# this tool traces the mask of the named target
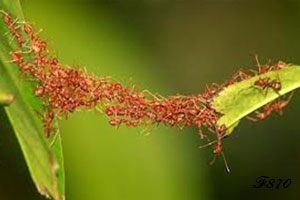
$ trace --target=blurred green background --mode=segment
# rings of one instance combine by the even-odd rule
[[[22,0],[22,4],[27,19],[44,29],[43,36],[63,63],[82,66],[94,74],[111,76],[125,83],[132,77],[130,84],[164,95],[170,95],[178,93],[191,94],[203,92],[205,84],[216,82],[221,83],[233,74],[240,67],[250,68],[256,65],[254,55],[260,55],[262,63],[270,59],[300,64],[300,2],[276,0],[262,2],[256,1],[173,1],[169,0],[129,1],[68,1]],[[140,129],[122,127],[118,129],[109,126],[106,118],[95,112],[80,111],[60,122],[61,134],[63,138],[66,172],[66,192],[68,200],[130,200],[141,199],[145,200],[254,199],[299,199],[300,173],[300,130],[299,126],[300,110],[300,92],[297,92],[283,117],[275,116],[266,121],[255,124],[244,120],[232,136],[224,141],[225,151],[232,172],[227,174],[220,158],[213,167],[207,164],[213,157],[211,149],[197,149],[198,145],[204,143],[196,136],[197,130],[193,128],[181,130],[174,128],[158,127],[147,137],[140,135]],[[31,180],[21,152],[11,127],[2,108],[0,111],[0,200],[27,200],[44,199],[37,192]],[[256,189],[252,187],[258,177],[263,175],[275,178],[292,179],[292,185],[286,189]]]

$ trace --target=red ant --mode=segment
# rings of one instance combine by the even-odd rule
[[[12,19],[10,15],[4,11],[2,10],[0,10],[0,11],[3,15],[3,18],[6,24],[8,25],[12,24]]]
[[[269,59],[268,64],[264,65],[261,65],[259,62],[257,54],[256,56],[255,56],[258,67],[258,71],[250,70],[256,75],[258,75],[266,73],[272,71],[280,70],[281,69],[291,66],[291,64],[285,63],[281,61],[278,62],[272,65],[270,64],[271,62]]]
[[[221,86],[220,86],[216,84],[212,84],[211,86],[206,85],[204,93],[202,96],[202,98],[203,98],[207,101],[209,101],[222,90]]]
[[[46,50],[47,46],[47,43],[40,38],[39,37],[35,37],[31,39],[31,44],[30,48],[29,53],[38,54],[36,55],[41,55],[41,52],[45,50]]]
[[[274,69],[278,70],[281,69],[288,67],[292,66],[291,65],[291,64],[280,61],[278,62],[274,65]]]
[[[279,95],[280,95],[279,92],[281,90],[282,86],[280,81],[272,80],[272,79],[268,77],[262,78],[260,76],[258,80],[254,82],[254,86],[256,86],[260,87],[264,90],[266,90],[266,95],[267,93],[269,88],[271,88]]]
[[[6,24],[10,30],[6,33],[4,35],[8,34],[9,32],[14,36],[11,38],[10,45],[14,39],[15,38],[17,39],[19,47],[23,47],[22,46],[24,42],[24,39],[19,31],[17,30],[20,28],[15,26],[15,25],[18,21],[18,19],[17,19],[14,21],[12,21],[12,19],[10,15],[2,10],[0,10],[0,11],[3,15],[3,18]]]
[[[235,84],[233,83],[241,81],[251,78],[251,75],[247,74],[242,68],[240,69],[236,72],[231,80],[228,81],[230,81],[229,83]]]
[[[260,64],[258,56],[256,54],[255,59],[258,67],[258,71],[252,70],[251,71],[256,75],[258,75],[266,73],[270,71],[274,70],[274,66],[272,66],[270,65],[271,61],[270,59],[268,62],[268,64],[262,65]]]
[[[13,60],[7,62],[11,62],[16,64],[19,65],[22,63],[23,63],[24,59],[23,61],[23,56],[21,51],[18,51],[14,52],[10,52],[10,55],[12,59]]]
[[[221,155],[223,159],[224,164],[227,172],[230,173],[230,169],[227,162],[226,158],[221,145],[221,140],[226,137],[226,133],[225,135],[227,129],[225,125],[220,126],[222,127],[216,127],[216,131],[214,131],[217,135],[217,139],[214,141],[210,142],[207,144],[198,147],[201,148],[205,148],[210,146],[214,144],[216,144],[216,145],[213,152],[214,152],[215,156],[214,154],[213,160],[208,164],[213,165],[215,163],[216,159],[217,156]]]
[[[293,96],[294,92],[292,92],[288,98],[287,100],[274,102],[273,103],[272,105],[273,111],[277,112],[280,115],[284,114],[283,113],[283,109],[288,106],[288,105],[290,101]]]
[[[263,120],[270,116],[273,113],[271,112],[276,112],[280,114],[278,115],[282,115],[282,111],[289,103],[294,93],[293,91],[288,98],[287,100],[275,101],[271,102],[263,107],[263,112],[256,112],[256,118],[253,118],[248,116],[247,118],[250,120],[255,122]]]
[[[123,122],[122,121],[121,119],[111,119],[109,122],[110,125],[112,126],[116,126],[118,129],[119,125]]]

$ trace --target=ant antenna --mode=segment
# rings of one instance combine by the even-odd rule
[[[206,148],[216,143],[218,141],[216,140],[213,141],[203,145],[201,145],[197,148]]]
[[[215,163],[216,159],[216,153],[213,158],[209,163],[210,167],[211,166]]]
[[[216,143],[218,140],[213,140],[215,141],[212,141],[206,144],[198,146],[198,148],[206,148]],[[226,135],[224,135],[220,138],[222,139],[226,137]]]
[[[5,14],[3,15],[8,15],[8,13],[1,9],[0,8],[0,13]]]
[[[255,58],[256,62],[259,68],[261,65],[259,61],[258,55],[256,53]]]
[[[292,91],[287,100],[288,104],[292,98],[294,94],[294,91]]]
[[[227,173],[230,173],[232,171],[230,169],[224,153],[222,150],[221,155],[223,160]],[[214,155],[213,159],[209,162],[210,167],[211,166],[215,163],[217,156],[218,155]]]

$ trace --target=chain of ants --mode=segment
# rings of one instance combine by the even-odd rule
[[[119,82],[106,77],[97,77],[86,73],[79,69],[70,66],[62,65],[57,58],[51,56],[45,41],[37,35],[41,31],[36,32],[31,24],[14,19],[7,13],[1,10],[6,25],[11,36],[11,43],[15,41],[18,47],[14,50],[10,52],[11,62],[17,65],[20,71],[26,78],[37,83],[37,85],[34,90],[34,95],[42,99],[46,108],[42,118],[46,137],[49,137],[52,130],[52,122],[55,117],[66,117],[71,113],[81,108],[92,109],[96,108],[106,115],[109,119],[110,125],[118,127],[122,124],[135,127],[140,126],[148,126],[154,124],[164,124],[171,127],[177,126],[181,128],[190,126],[194,126],[198,127],[200,137],[209,140],[209,135],[201,130],[205,128],[211,133],[215,133],[217,138],[213,143],[215,155],[220,155],[222,152],[221,140],[224,136],[227,128],[225,126],[217,127],[216,123],[222,115],[214,110],[211,106],[211,102],[214,96],[215,96],[226,87],[233,84],[250,78],[256,75],[290,66],[282,62],[272,65],[259,65],[258,71],[246,72],[239,70],[232,78],[221,85],[214,84],[210,86],[206,86],[204,94],[194,95],[178,95],[166,97],[159,95],[153,94],[146,90],[140,91],[136,88],[125,87]],[[273,112],[281,113],[282,109],[287,106],[289,100],[274,101],[263,107],[263,111],[255,116],[252,120],[257,121],[267,118]],[[272,89],[278,93],[281,88],[281,82],[267,78],[259,78],[253,85],[264,90]]]

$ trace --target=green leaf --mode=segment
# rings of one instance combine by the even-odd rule
[[[7,29],[1,19],[0,22],[0,84],[5,90],[5,91],[15,95],[15,101],[9,106],[5,108],[7,114],[22,150],[32,178],[39,192],[44,195],[59,200],[64,199],[64,172],[62,148],[60,135],[59,134],[53,145],[50,145],[52,139],[46,140],[39,112],[42,112],[41,103],[33,94],[33,84],[23,80],[21,75],[15,65],[9,62],[10,59],[9,54],[12,48],[8,36],[4,36],[4,34]],[[13,17],[17,17],[21,22],[24,18],[19,0],[0,0],[0,9],[10,13]]]
[[[14,95],[5,91],[0,85],[0,105],[4,105],[4,106],[8,105],[12,103],[14,99]]]
[[[275,99],[300,87],[300,66],[291,66],[279,70],[273,71],[260,75],[255,76],[251,78],[234,84],[226,88],[217,96],[213,100],[213,108],[218,112],[222,113],[224,115],[218,120],[217,125],[224,125],[228,128],[227,135],[229,135],[238,124],[241,119],[256,110]],[[259,88],[253,86],[255,81],[256,81],[260,78],[268,77],[274,80],[277,80],[281,82],[282,88],[279,92],[280,96],[272,89],[265,90],[263,91]]]

